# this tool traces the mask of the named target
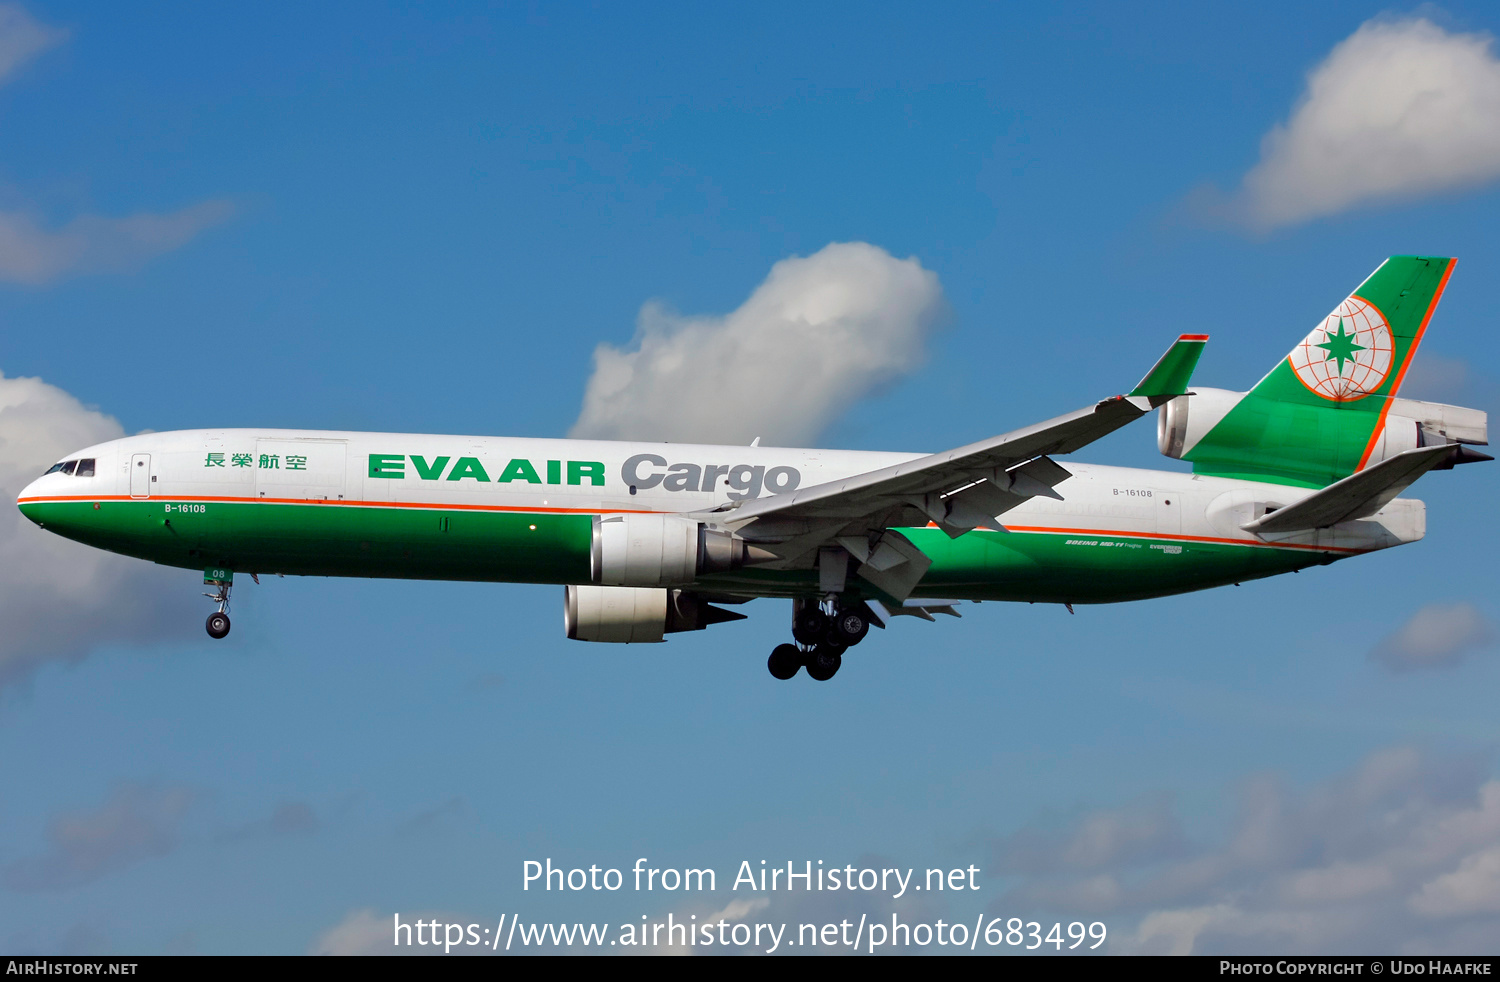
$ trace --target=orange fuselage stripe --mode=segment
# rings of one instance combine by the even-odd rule
[[[159,495],[138,498],[126,495],[84,495],[80,496],[41,496],[18,499],[18,504],[48,502],[89,501],[124,501],[172,503],[179,502],[260,503],[304,505],[362,506],[373,507],[514,512],[553,514],[598,514],[602,512],[653,514],[658,512],[649,509],[591,508],[566,508],[547,506],[518,506],[463,503],[450,503],[371,501],[343,499],[272,498],[268,497]]]
[[[1014,532],[1030,532],[1114,537],[1119,538],[1136,538],[1238,545],[1335,552],[1359,553],[1367,550],[1344,547],[1322,546],[1294,543],[1275,543],[1252,539],[1241,539],[1225,537],[1198,536],[1176,533],[1152,532],[1139,532],[1119,530],[1057,527],[1039,527],[1006,525],[1007,530]]]

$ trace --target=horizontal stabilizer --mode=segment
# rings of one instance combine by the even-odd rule
[[[1155,407],[1172,398],[1187,394],[1187,387],[1208,339],[1208,335],[1193,335],[1183,334],[1169,349],[1129,394],[1133,397],[1147,397]]]
[[[1444,462],[1437,465],[1433,468],[1439,470],[1450,469],[1454,466],[1461,464],[1495,460],[1493,456],[1476,450],[1467,445],[1459,444],[1456,448],[1454,454]]]
[[[1408,450],[1337,482],[1295,503],[1268,513],[1259,519],[1240,527],[1255,534],[1289,532],[1327,527],[1341,522],[1368,516],[1378,511],[1429,470],[1442,464],[1458,451],[1454,444]]]

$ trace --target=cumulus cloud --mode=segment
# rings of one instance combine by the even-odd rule
[[[334,956],[411,956],[436,955],[449,957],[463,955],[487,955],[493,953],[486,943],[468,944],[469,934],[456,926],[457,933],[450,937],[446,926],[441,936],[434,934],[433,929],[425,927],[419,935],[414,925],[419,921],[466,927],[471,924],[494,925],[499,919],[490,916],[478,917],[447,912],[422,911],[381,914],[371,908],[361,908],[349,912],[342,920],[319,935],[308,948],[308,954]],[[396,944],[395,920],[397,916],[406,928],[400,935],[403,943]]]
[[[170,854],[179,843],[179,826],[195,797],[187,789],[126,784],[118,786],[98,810],[62,813],[50,820],[47,831],[50,848],[45,854],[11,863],[3,872],[3,883],[15,891],[34,892],[75,887],[140,861]]]
[[[781,890],[773,893],[735,896],[727,879],[719,878],[715,893],[688,893],[672,910],[647,913],[639,909],[587,915],[581,922],[567,917],[530,919],[523,913],[513,940],[514,950],[556,953],[570,950],[549,933],[544,941],[526,941],[527,934],[548,924],[570,930],[581,924],[607,926],[604,946],[616,953],[644,955],[721,955],[793,948],[805,954],[847,954],[847,948],[809,940],[814,929],[845,921],[889,924],[894,914],[905,924],[927,923],[948,915],[947,899],[940,891],[919,891],[923,870],[917,869],[900,899],[883,889],[823,891]],[[310,954],[341,955],[417,955],[444,954],[444,943],[419,943],[415,927],[400,933],[401,944],[395,944],[393,913],[359,907],[317,937],[308,950]],[[497,915],[402,911],[399,916],[403,925],[436,920],[455,927],[441,936],[452,939],[451,955],[490,954],[485,928],[502,923]],[[852,861],[855,870],[896,868],[901,865],[877,854],[863,854]],[[480,940],[474,944],[456,925],[476,925]],[[778,943],[765,929],[755,934],[754,925],[784,927]],[[714,944],[706,944],[696,929],[713,924]],[[746,925],[751,929],[734,936],[733,925]],[[571,950],[587,952],[580,938]],[[431,939],[431,929],[426,927],[421,937]],[[505,929],[514,914],[505,914]],[[900,946],[886,950],[899,954]]]
[[[892,895],[896,888],[870,890],[810,891],[794,890],[739,897],[726,902],[706,896],[672,910],[675,923],[691,925],[747,924],[752,930],[740,936],[747,944],[737,944],[730,928],[724,936],[731,943],[719,945],[720,931],[715,927],[715,945],[681,944],[681,938],[668,938],[665,930],[634,954],[715,955],[766,952],[774,946],[779,954],[791,949],[803,954],[842,954],[849,949],[809,940],[823,925],[847,921],[856,925],[863,918],[871,924],[890,924],[894,914],[905,924],[930,923],[949,914],[945,895],[940,892],[914,889],[923,883],[923,869],[917,868],[901,898]],[[864,853],[850,863],[855,870],[904,869],[901,864],[879,854]],[[757,938],[752,929],[756,924],[785,926],[779,942],[764,932]],[[665,914],[651,918],[656,924],[665,921]],[[884,949],[889,953],[901,953],[901,946]],[[730,883],[719,882],[720,895]]]
[[[1440,876],[1424,885],[1408,905],[1419,914],[1429,917],[1458,917],[1475,914],[1500,914],[1500,844],[1489,849],[1466,857],[1456,871]]]
[[[641,308],[635,339],[628,351],[604,343],[597,347],[581,413],[570,435],[585,438],[670,440],[676,442],[747,442],[759,436],[769,444],[794,445],[809,443],[834,418],[878,386],[913,370],[923,360],[926,335],[944,307],[938,277],[913,258],[898,260],[876,246],[857,242],[831,244],[811,256],[782,259],[739,309],[724,316],[680,316],[653,302]]]
[[[1369,660],[1397,672],[1425,669],[1447,668],[1458,664],[1467,654],[1494,641],[1495,633],[1493,626],[1473,605],[1465,603],[1430,604],[1421,608],[1395,633],[1381,642],[1369,654]]]
[[[392,943],[393,922],[390,916],[381,916],[371,909],[358,909],[347,914],[344,919],[320,935],[308,950],[310,955],[352,956],[399,953]]]
[[[22,679],[48,660],[77,661],[96,644],[114,642],[139,643],[186,636],[196,622],[191,583],[163,568],[93,549],[41,530],[23,517],[13,502],[23,487],[69,451],[124,435],[118,421],[84,405],[68,393],[37,378],[7,378],[0,374],[0,557],[0,670],[0,686]]]
[[[226,221],[234,212],[233,206],[225,200],[204,202],[166,214],[141,213],[124,217],[84,215],[59,228],[46,228],[33,216],[20,212],[0,212],[0,281],[36,285],[48,283],[65,274],[128,271],[138,268],[151,258],[184,245],[203,230]]]
[[[1418,197],[1500,178],[1500,67],[1489,35],[1448,32],[1424,18],[1370,20],[1337,46],[1308,75],[1306,90],[1286,121],[1263,137],[1260,162],[1248,173],[1227,208],[1237,220],[1263,230],[1334,214],[1371,202]]]
[[[377,955],[470,955],[491,953],[485,943],[470,945],[466,935],[445,952],[443,941],[419,943],[414,927],[401,934],[402,944],[395,944],[394,914],[381,914],[369,907],[350,911],[340,922],[318,936],[309,949],[309,954],[358,956]],[[676,922],[687,925],[725,921],[732,924],[767,918],[754,916],[767,910],[771,901],[765,897],[736,899],[717,906],[710,901],[672,912]],[[624,954],[681,955],[703,953],[710,949],[671,943],[664,929],[658,933],[659,945],[646,941],[613,950]],[[419,920],[465,925],[478,923],[487,926],[498,924],[498,918],[488,915],[480,917],[447,913],[403,913],[399,915],[403,925],[413,925]],[[609,939],[618,940],[622,925],[619,917],[600,916],[584,923],[609,925]],[[567,949],[549,940],[539,946],[528,946],[518,937],[515,941],[518,947],[556,953]],[[639,927],[636,917],[626,916],[631,928]],[[555,922],[539,921],[534,923],[574,924],[578,922],[560,920]],[[652,917],[653,923],[664,923],[666,914]],[[522,928],[532,929],[533,922],[522,919]],[[838,920],[842,913],[822,918]],[[428,928],[423,937],[424,941],[432,937]],[[730,949],[737,952],[742,949],[736,945]]]
[[[1500,785],[1477,760],[1431,755],[1406,746],[1376,752],[1351,772],[1300,792],[1264,775],[1243,783],[1239,816],[1221,842],[1175,845],[1171,850],[1118,848],[1099,854],[1113,856],[1111,862],[1078,864],[1064,851],[1052,850],[991,907],[994,912],[1025,909],[1105,919],[1111,928],[1111,951],[1162,953],[1496,953],[1500,948]],[[1157,832],[1126,837],[1133,841],[1175,842],[1176,821],[1154,809],[1134,809],[1137,818],[1156,814]],[[1089,813],[1057,832],[1056,841],[1087,840],[1098,816]],[[1001,854],[1012,840],[999,840]]]
[[[1028,874],[1061,869],[1080,871],[1100,870],[1127,861],[1166,857],[1180,852],[1184,845],[1183,834],[1172,812],[1170,798],[1156,796],[1116,809],[1104,809],[1091,812],[1064,828],[1034,824],[994,843],[992,869],[1000,875],[1015,873]]]
[[[0,5],[0,83],[39,53],[59,43],[67,37],[67,32],[38,23],[20,4],[6,3]]]

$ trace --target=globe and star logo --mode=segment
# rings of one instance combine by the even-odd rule
[[[1379,389],[1389,375],[1393,361],[1393,340],[1388,323],[1377,308],[1357,296],[1352,296],[1341,304],[1292,351],[1289,361],[1299,380],[1316,395],[1334,401],[1350,401],[1360,399]]]

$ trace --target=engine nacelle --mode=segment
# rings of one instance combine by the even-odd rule
[[[606,586],[635,587],[655,587],[690,584],[700,575],[736,569],[750,562],[777,559],[774,555],[751,545],[728,532],[708,529],[703,523],[668,514],[626,513],[596,517],[594,526],[590,568],[592,582]]]
[[[1487,413],[1481,410],[1435,403],[1396,398],[1392,400],[1381,434],[1370,454],[1368,463],[1373,464],[1409,449],[1446,444],[1472,444],[1487,445]]]
[[[651,643],[664,641],[664,634],[705,629],[710,624],[741,619],[743,615],[712,606],[700,597],[683,591],[657,588],[575,585],[565,587],[565,635],[572,640],[612,643]]]
[[[1164,456],[1180,459],[1189,452],[1247,393],[1194,386],[1194,395],[1177,397],[1160,406],[1158,422],[1158,449]]]
[[[567,637],[574,640],[621,643],[650,643],[663,641],[666,627],[669,590],[664,589],[621,587],[576,586],[569,584],[566,588],[565,611],[565,628]]]

